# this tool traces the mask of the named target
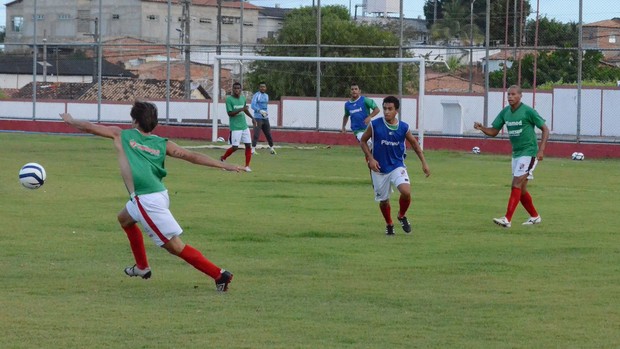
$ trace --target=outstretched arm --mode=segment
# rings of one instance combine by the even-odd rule
[[[417,140],[412,134],[411,132],[407,132],[406,137],[407,140],[417,155],[422,165],[422,169],[426,177],[430,176],[431,173],[427,163],[422,149]]]
[[[88,121],[82,120],[77,120],[73,118],[71,114],[67,113],[63,113],[59,115],[64,121],[66,123],[81,131],[104,137],[113,139],[119,136],[121,132],[121,128],[116,126],[106,126],[92,123]]]
[[[492,137],[496,137],[500,130],[490,127],[486,127],[482,125],[482,124],[478,122],[474,122],[474,129],[482,131],[485,135]]]
[[[199,153],[188,150],[179,146],[175,143],[169,140],[167,144],[166,151],[167,155],[187,161],[191,163],[206,166],[225,169],[225,170],[238,172],[242,170],[242,168],[233,164],[218,161],[204,154]]]

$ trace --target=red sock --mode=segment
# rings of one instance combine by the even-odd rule
[[[508,202],[507,209],[505,217],[506,217],[508,221],[511,221],[515,210],[520,200],[521,194],[521,190],[520,188],[512,187],[511,194]]]
[[[398,217],[400,218],[404,217],[410,205],[411,201],[411,196],[404,197],[401,195],[399,199],[399,210]]]
[[[203,256],[201,252],[189,245],[186,245],[184,249],[181,252],[179,256],[180,257],[197,269],[215,279],[219,278],[221,269],[214,264],[205,257]]]
[[[227,150],[223,156],[222,157],[223,160],[227,159],[231,154],[235,151],[233,147],[232,147],[228,149]]]
[[[144,269],[149,267],[148,262],[144,245],[143,236],[141,231],[137,224],[134,224],[128,227],[122,227],[126,234],[129,240],[131,249],[135,259],[136,265],[139,269]]]
[[[386,224],[391,225],[393,225],[393,222],[391,218],[391,207],[388,201],[387,203],[383,204],[380,203],[379,207],[380,207],[381,212],[385,220]]]
[[[245,165],[246,167],[250,165],[251,157],[252,155],[251,148],[247,147],[249,148],[245,148]]]
[[[538,214],[533,204],[532,198],[530,194],[527,191],[521,195],[520,200],[523,206],[530,215],[532,217],[538,217]]]

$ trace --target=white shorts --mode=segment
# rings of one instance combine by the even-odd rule
[[[537,157],[523,156],[522,157],[514,158],[512,160],[512,173],[513,177],[520,177],[528,173],[527,179],[529,180],[533,179],[533,172],[538,162]]]
[[[230,141],[231,145],[235,146],[239,146],[242,142],[244,144],[252,143],[250,131],[249,129],[244,129],[246,130],[239,130],[231,131],[231,136]]]
[[[148,236],[153,240],[156,245],[160,247],[174,237],[182,234],[182,229],[173,216],[169,209],[169,200],[168,191],[166,191],[136,196],[132,196],[131,200],[127,202],[126,209],[133,219],[141,224]]]
[[[404,183],[409,184],[410,183],[407,171],[405,167],[399,167],[387,174],[371,171],[371,177],[375,194],[375,201],[383,201],[388,200],[390,195],[393,191],[392,184],[395,188]]]
[[[361,138],[364,133],[364,131],[359,131],[356,133],[354,133],[355,136],[359,143],[360,141],[361,143]],[[372,138],[369,138],[369,140],[367,142],[368,145],[371,150],[372,150]]]

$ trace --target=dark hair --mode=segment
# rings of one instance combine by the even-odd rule
[[[140,129],[145,132],[151,132],[157,126],[158,122],[158,114],[157,107],[153,103],[136,100],[131,110],[130,114],[133,120],[137,122]]]
[[[351,87],[355,86],[359,87],[358,83],[356,82],[351,82],[349,85],[349,87]]]
[[[388,96],[383,99],[383,105],[387,103],[393,103],[394,106],[396,110],[399,110],[400,104],[400,103],[399,99],[394,96]]]
[[[237,82],[234,82],[232,86],[233,86],[233,89],[236,85],[237,86],[241,87],[242,86],[241,83]]]
[[[266,83],[264,81],[260,81],[259,83],[259,87],[261,85],[265,85],[266,87]]]

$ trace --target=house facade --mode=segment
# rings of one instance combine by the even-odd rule
[[[36,37],[39,44],[45,38],[48,44],[79,43],[92,43],[99,35],[104,41],[119,37],[134,37],[155,43],[166,43],[168,35],[168,0],[107,0],[101,4],[102,10],[99,14],[99,1],[85,0],[56,0],[38,1],[35,15],[35,0],[16,0],[6,4],[6,35],[7,51],[28,50],[34,41],[35,21],[36,17]],[[193,45],[216,45],[218,41],[218,0],[171,0],[170,12],[172,21],[170,25],[170,43],[183,43],[186,19],[190,21],[189,43]],[[221,44],[239,44],[243,36],[243,44],[253,44],[257,42],[259,7],[245,2],[221,1]]]
[[[583,25],[583,45],[585,49],[601,50],[607,62],[615,65],[620,66],[620,18],[612,18],[612,19],[595,22]]]

